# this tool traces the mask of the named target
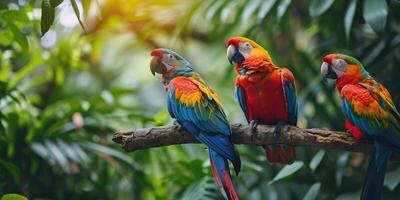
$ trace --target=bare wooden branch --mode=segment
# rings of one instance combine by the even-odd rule
[[[349,133],[319,129],[304,129],[292,126],[288,126],[283,129],[281,136],[278,141],[278,143],[285,143],[298,146],[305,146],[329,149],[333,149],[344,150],[353,152],[370,153],[372,150],[372,143],[366,140],[356,141]],[[179,130],[178,126],[168,125],[167,126],[139,129],[137,129],[129,132],[115,133],[113,137],[113,141],[122,145],[122,147],[125,151],[129,152],[137,150],[171,145],[193,143],[199,143],[194,137],[187,133],[183,129]],[[232,126],[233,135],[232,139],[235,144],[239,144],[256,145],[260,146],[274,143],[274,139],[273,134],[274,126],[260,125],[257,128],[257,133],[252,135],[247,125],[237,124],[233,124]]]

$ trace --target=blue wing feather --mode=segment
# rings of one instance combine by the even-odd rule
[[[246,98],[244,90],[240,86],[236,86],[235,93],[236,98],[239,103],[240,106],[242,110],[245,115],[247,121],[249,122],[247,109],[246,104]]]
[[[191,134],[195,136],[199,141],[205,144],[222,156],[232,161],[236,172],[240,171],[241,162],[239,157],[236,153],[230,140],[231,132],[230,126],[224,114],[213,99],[204,98],[198,103],[192,106],[185,106],[176,99],[174,94],[175,90],[173,86],[170,86],[168,93],[168,110],[173,117]]]
[[[354,113],[354,109],[351,103],[347,99],[342,98],[341,103],[343,111],[345,118],[362,130],[365,134],[382,143],[392,147],[397,151],[400,152],[400,140],[399,135],[395,129],[396,128],[389,126],[387,129],[380,125],[380,123],[366,116],[360,116]]]
[[[296,125],[297,123],[298,113],[297,102],[296,91],[294,82],[290,81],[285,81],[283,85],[284,92],[286,103],[288,110],[288,121],[290,125]]]

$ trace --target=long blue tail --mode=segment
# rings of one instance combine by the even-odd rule
[[[239,200],[237,194],[233,185],[230,173],[227,159],[221,156],[215,151],[210,148],[209,149],[209,153],[212,171],[216,181],[220,188],[221,192],[226,200]]]
[[[375,141],[374,144],[374,150],[371,156],[371,159],[368,168],[367,173],[363,187],[361,197],[360,199],[365,200],[377,200],[381,199],[382,192],[383,188],[383,184],[386,171],[387,165],[391,157],[392,151],[389,147],[379,142]]]

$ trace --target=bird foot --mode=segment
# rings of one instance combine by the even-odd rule
[[[180,131],[181,131],[183,127],[181,123],[176,120],[174,120],[173,125],[174,125],[174,129]]]
[[[251,140],[253,141],[255,135],[257,131],[257,127],[259,123],[259,121],[257,120],[251,120],[249,124],[249,126],[251,133]]]
[[[273,132],[274,140],[275,144],[279,139],[281,135],[282,131],[283,128],[285,128],[283,127],[287,125],[287,123],[282,121],[279,121],[276,125],[274,130]]]

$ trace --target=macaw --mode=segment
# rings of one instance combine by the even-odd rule
[[[235,62],[234,68],[236,73],[236,97],[243,112],[249,124],[252,133],[255,133],[258,124],[276,125],[274,132],[275,140],[279,139],[282,126],[287,125],[297,125],[297,105],[295,84],[295,80],[293,75],[289,69],[276,66],[272,61],[269,54],[265,49],[255,42],[247,38],[241,37],[233,37],[227,41],[227,56],[230,63]],[[295,158],[295,151],[294,147],[286,144],[273,144],[264,146],[267,160],[272,163],[277,163],[290,164],[294,162]]]
[[[321,73],[323,77],[336,80],[336,86],[341,98],[341,106],[346,119],[345,126],[353,135],[357,139],[365,137],[373,140],[374,146],[363,187],[361,195],[361,199],[373,199],[371,200],[381,199],[385,174],[388,163],[393,152],[400,152],[400,114],[396,108],[388,91],[383,85],[373,79],[358,60],[352,57],[341,54],[329,54],[324,57],[321,67]]]
[[[232,183],[228,162],[230,160],[238,176],[241,166],[241,160],[231,141],[232,132],[222,106],[218,97],[212,88],[208,86],[194,70],[189,62],[177,53],[171,50],[161,48],[156,49],[151,52],[152,59],[150,65],[150,69],[153,74],[158,73],[162,75],[162,83],[166,86],[168,110],[171,117],[176,119],[176,123],[183,127],[186,131],[208,147],[211,166],[212,171],[216,181],[220,188],[225,199],[230,200],[237,200],[239,199]]]

